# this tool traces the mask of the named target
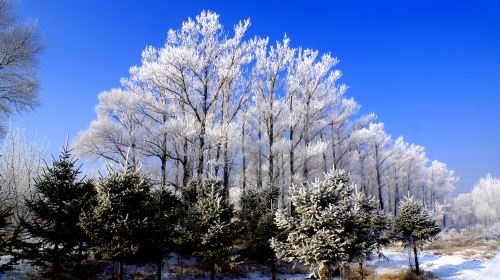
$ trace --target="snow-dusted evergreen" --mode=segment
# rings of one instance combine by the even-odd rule
[[[359,269],[360,279],[363,280],[364,276],[363,264],[364,260],[368,259],[373,255],[381,255],[381,251],[384,245],[388,244],[390,240],[387,232],[389,225],[387,218],[382,211],[378,209],[374,199],[356,191],[352,198],[352,206],[347,214],[346,221],[348,240],[346,247],[346,253],[350,262],[358,263]]]
[[[413,265],[415,266],[415,271],[417,275],[420,274],[418,259],[418,250],[427,242],[428,242],[440,232],[440,229],[437,224],[429,215],[423,206],[421,201],[410,196],[400,203],[398,211],[399,215],[395,218],[392,229],[395,239],[402,242],[403,246],[411,251],[414,257]]]
[[[207,179],[199,177],[194,177],[183,191],[183,199],[186,207],[186,211],[182,219],[180,227],[180,237],[178,241],[184,252],[196,256],[206,264],[210,271],[210,279],[215,279],[215,274],[219,268],[231,262],[230,249],[239,230],[239,226],[234,218],[233,207],[229,202],[222,182],[216,179]]]
[[[147,244],[147,230],[150,224],[149,218],[148,205],[150,198],[151,181],[138,170],[130,170],[126,169],[122,171],[111,170],[108,176],[100,178],[97,188],[97,203],[90,213],[83,215],[81,219],[81,224],[86,233],[90,236],[95,251],[104,258],[119,263],[118,277],[122,280],[123,274],[123,264],[128,261],[140,260],[146,256],[140,254],[145,252],[145,247]]]
[[[320,277],[320,279],[328,279],[331,269],[349,259],[347,248],[350,241],[348,222],[349,212],[352,206],[352,193],[355,187],[349,180],[347,173],[343,171],[334,170],[326,174],[324,181],[317,180],[307,185],[294,185],[291,190],[292,194],[291,199],[292,206],[291,213],[283,210],[277,212],[275,222],[278,228],[286,234],[285,240],[273,238],[271,244],[277,254],[278,258],[291,262],[299,262],[309,266],[312,276]]]

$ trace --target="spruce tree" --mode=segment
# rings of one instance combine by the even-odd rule
[[[186,212],[182,221],[182,235],[179,240],[184,249],[191,251],[193,255],[201,259],[210,269],[210,279],[215,279],[215,274],[218,267],[229,262],[229,250],[239,230],[238,226],[233,216],[233,207],[229,202],[222,182],[216,179],[199,178],[193,178],[183,191],[183,200],[186,206]]]
[[[380,210],[372,197],[368,197],[360,192],[356,192],[353,197],[352,206],[347,214],[346,221],[346,229],[348,237],[345,251],[348,256],[348,261],[353,262],[357,262],[359,266],[360,279],[364,280],[363,264],[363,260],[367,258],[374,253],[380,254],[381,250],[384,245],[388,244],[389,240],[386,233],[388,229],[388,222],[384,213]]]
[[[275,187],[272,186],[256,190],[252,189],[246,190],[241,196],[239,202],[239,208],[237,216],[243,227],[243,236],[247,242],[246,252],[248,257],[266,264],[270,264],[271,268],[272,278],[275,279],[275,252],[270,246],[270,239],[277,236],[279,232],[274,223],[275,212],[277,207],[277,202],[279,194],[279,189]]]
[[[413,251],[415,268],[415,272],[418,276],[420,273],[418,259],[418,251],[425,243],[429,241],[440,232],[440,229],[435,221],[430,217],[420,201],[412,197],[408,197],[399,204],[398,211],[399,215],[395,219],[392,230],[396,240],[401,241],[405,248]]]
[[[149,200],[149,205],[147,210],[149,213],[147,233],[145,236],[146,248],[144,254],[144,260],[154,258],[157,264],[157,278],[161,280],[162,266],[163,258],[169,255],[175,248],[175,244],[174,240],[178,237],[177,227],[181,212],[181,203],[179,198],[169,190],[164,187],[160,187],[152,191]]]
[[[277,227],[288,234],[283,241],[273,238],[271,244],[278,257],[288,262],[299,262],[309,266],[311,271],[311,276],[320,277],[320,279],[327,279],[331,268],[338,266],[341,262],[349,259],[346,250],[348,242],[348,235],[346,221],[348,212],[351,207],[351,194],[354,186],[350,184],[346,173],[341,170],[335,170],[328,173],[323,181],[316,181],[307,185],[295,186],[292,189],[291,201],[293,208],[292,213],[284,211],[278,211],[275,220]]]
[[[81,220],[81,223],[86,232],[90,235],[97,254],[101,255],[106,259],[119,262],[119,279],[123,278],[123,263],[129,261],[135,262],[142,257],[144,257],[144,253],[147,239],[146,240],[149,224],[149,208],[151,181],[139,171],[118,171],[111,170],[108,176],[99,178],[98,186],[97,203],[89,215],[84,215]]]
[[[2,199],[0,206],[0,258],[2,258],[2,262],[0,265],[0,274],[5,271],[10,270],[17,259],[12,255],[13,251],[12,249],[13,239],[14,236],[10,221],[12,213],[12,207],[9,207],[6,202]],[[4,258],[9,258],[7,262]]]
[[[47,166],[35,181],[35,194],[25,202],[29,211],[29,217],[22,222],[27,232],[27,237],[32,242],[25,247],[25,258],[31,260],[36,264],[44,266],[52,265],[54,276],[60,267],[73,267],[78,264],[84,259],[88,243],[88,237],[79,225],[80,215],[91,207],[95,197],[95,189],[92,181],[83,178],[79,180],[80,170],[76,166],[76,161],[72,158],[70,149],[64,148],[59,157],[54,159],[51,167]]]

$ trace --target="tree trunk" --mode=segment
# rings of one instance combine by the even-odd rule
[[[245,193],[246,185],[246,159],[245,140],[245,123],[243,120],[242,129],[241,141],[242,149],[242,189],[243,193]]]
[[[259,141],[258,148],[258,155],[257,178],[257,185],[260,190],[262,187],[262,156],[261,145],[262,133],[259,127],[258,136]]]
[[[361,259],[358,262],[359,266],[360,280],[364,280],[363,262]]]
[[[121,280],[123,279],[123,262],[121,259],[119,262],[119,266],[118,279]]]
[[[381,175],[378,169],[378,167],[376,173],[377,185],[377,189],[379,202],[380,210],[384,211],[384,205],[382,192]]]
[[[223,153],[223,162],[224,160],[223,167],[223,186],[226,193],[227,197],[229,197],[229,174],[230,172],[229,167],[228,142],[227,135],[226,138],[224,142]]]
[[[413,246],[414,259],[415,265],[415,272],[417,275],[421,275],[420,274],[418,259],[417,250],[416,246]]]
[[[206,123],[202,122],[200,131],[199,142],[199,154],[197,170],[197,174],[199,175],[203,175],[204,159],[205,139],[205,133],[206,131],[205,124]]]
[[[157,279],[160,280],[162,279],[162,258],[160,255],[157,260]]]
[[[216,270],[215,263],[216,262],[212,261],[212,265],[210,273],[210,280],[215,280],[215,276]]]
[[[395,186],[394,202],[394,206],[393,213],[395,217],[397,215],[397,211],[399,200],[399,187],[397,182]]]
[[[166,186],[166,179],[167,181],[166,170],[167,160],[166,156],[162,156],[161,159],[161,184],[162,186]]]
[[[271,262],[271,280],[276,280],[276,262],[274,258],[273,258]]]

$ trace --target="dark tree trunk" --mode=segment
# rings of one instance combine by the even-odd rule
[[[258,155],[257,178],[257,185],[259,189],[262,188],[262,156],[261,145],[260,145],[262,137],[262,133],[260,129],[259,128],[258,135],[259,142],[258,147]]]
[[[243,122],[242,127],[242,137],[241,141],[242,145],[242,171],[243,175],[242,182],[242,190],[244,194],[246,187],[246,159],[245,140],[245,122]]]
[[[162,256],[158,257],[157,262],[157,279],[160,280],[162,279],[162,257],[160,257]]]
[[[276,280],[276,262],[274,258],[273,258],[271,262],[271,280]]]
[[[213,260],[212,263],[210,274],[210,280],[215,280],[215,276],[216,270],[215,263]]]
[[[229,174],[230,172],[229,167],[228,148],[228,141],[227,136],[224,142],[223,153],[223,159],[224,163],[223,164],[223,186],[226,193],[227,197],[229,197]]]
[[[118,279],[121,280],[123,280],[123,261],[121,260],[120,259],[119,264]]]
[[[166,174],[167,160],[167,159],[165,155],[161,157],[161,184],[162,186],[166,186],[166,182],[167,178]]]
[[[417,250],[416,246],[413,246],[414,259],[415,265],[415,273],[418,275],[420,275],[420,272],[418,260]]]
[[[359,267],[360,279],[360,280],[364,280],[363,262],[361,259],[358,262]]]

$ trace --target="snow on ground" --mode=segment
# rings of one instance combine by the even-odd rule
[[[419,261],[421,269],[432,272],[432,274],[440,279],[453,280],[495,280],[500,279],[500,252],[493,258],[489,260],[479,259],[473,259],[467,258],[461,255],[454,255],[450,256],[444,255],[438,255],[425,251],[419,255]],[[369,267],[374,268],[377,274],[382,274],[392,272],[407,268],[408,264],[408,256],[399,252],[389,251],[385,251],[384,254],[389,260],[375,260],[368,263]]]
[[[450,256],[446,255],[438,255],[425,250],[419,256],[420,265],[423,270],[432,272],[434,276],[444,280],[495,280],[500,279],[500,251],[493,258],[488,260],[476,258],[469,258],[458,254]],[[376,274],[383,274],[391,272],[396,272],[407,268],[408,264],[408,256],[402,253],[394,251],[383,251],[388,260],[377,259],[367,262],[368,267],[374,269]],[[37,276],[36,269],[27,263],[16,264],[16,270],[0,275],[0,279],[25,279],[28,275]],[[155,271],[154,267],[144,267],[127,265],[125,270],[132,275],[139,271],[153,276]],[[270,275],[259,272],[246,273],[246,277],[233,278],[231,279],[270,279]],[[277,278],[286,279],[304,279],[304,274],[280,274]],[[168,273],[168,267],[172,264],[166,261],[163,276],[167,279],[175,279],[175,275]],[[100,275],[99,279],[106,279],[110,275]],[[189,279],[200,279],[204,277],[186,277]],[[226,280],[231,278],[227,277],[218,278]],[[109,274],[112,266],[107,269]],[[205,279],[209,278],[207,273]]]

